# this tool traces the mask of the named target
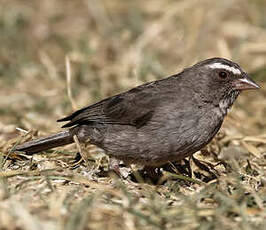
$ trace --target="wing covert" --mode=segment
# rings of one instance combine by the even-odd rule
[[[158,103],[158,96],[156,95],[154,90],[149,90],[150,88],[145,87],[141,86],[143,87],[138,87],[124,93],[116,95],[89,106],[81,109],[75,112],[69,116],[62,119],[58,120],[59,122],[64,121],[70,121],[62,127],[69,127],[81,124],[102,123],[118,124],[127,125],[131,125],[135,126],[139,128],[148,122],[152,118],[155,108]]]

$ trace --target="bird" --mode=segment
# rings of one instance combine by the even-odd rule
[[[150,167],[158,167],[169,162],[178,161],[192,155],[208,144],[214,137],[221,127],[225,117],[240,93],[245,90],[259,89],[260,88],[237,63],[224,58],[216,57],[204,60],[184,69],[180,73],[172,75],[163,79],[146,83],[78,110],[70,115],[58,120],[58,122],[68,122],[62,126],[63,131],[18,145],[14,149],[14,151],[22,151],[27,154],[31,154],[73,143],[75,135],[81,143],[90,143],[100,148],[111,157],[129,164],[138,164]]]

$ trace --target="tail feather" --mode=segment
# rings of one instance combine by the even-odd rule
[[[74,142],[73,135],[68,129],[67,131],[63,131],[52,135],[50,136],[41,138],[27,142],[17,146],[16,147],[14,150],[15,151],[22,151],[28,153],[26,154],[31,154],[61,146],[69,144]]]

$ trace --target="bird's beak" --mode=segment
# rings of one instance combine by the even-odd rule
[[[234,89],[239,90],[251,90],[258,89],[261,87],[255,83],[246,73],[243,77],[238,79],[233,82],[233,85]]]

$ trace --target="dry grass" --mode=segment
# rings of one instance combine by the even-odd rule
[[[198,0],[163,1],[83,0],[70,1],[62,0],[38,1],[2,0],[0,7],[0,99],[0,229],[157,229],[265,229],[266,183],[265,171],[266,163],[266,92],[265,88],[266,62],[266,5],[264,0],[230,0],[226,1]],[[97,173],[107,168],[108,159],[100,153],[93,155],[93,149],[84,150],[83,155],[86,160],[75,165],[73,160],[78,147],[74,145],[31,156],[17,155],[10,152],[10,147],[20,141],[58,131],[60,126],[54,121],[69,113],[76,107],[80,107],[147,81],[158,79],[176,72],[198,60],[214,56],[221,56],[233,59],[246,69],[263,88],[258,92],[249,92],[241,95],[216,139],[206,148],[194,156],[200,161],[190,161],[193,172],[192,178],[182,179],[182,175],[165,171],[163,176],[157,184],[134,182],[131,177],[122,180],[111,176],[101,176]],[[25,133],[16,129],[16,127],[29,131]]]

